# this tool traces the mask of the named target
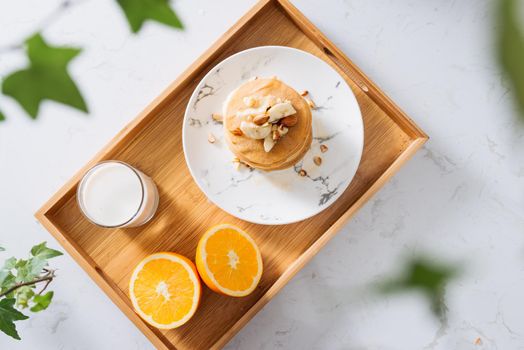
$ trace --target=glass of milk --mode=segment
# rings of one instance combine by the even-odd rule
[[[82,212],[91,222],[102,227],[110,228],[133,227],[143,225],[153,217],[158,207],[159,197],[157,188],[152,179],[137,169],[123,162],[112,160],[99,163],[90,169],[81,180],[77,190],[77,200]]]

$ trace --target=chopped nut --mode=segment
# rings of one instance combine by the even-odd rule
[[[233,164],[235,168],[235,170],[239,170],[241,166],[242,163],[241,162],[239,158],[238,157],[234,157],[232,160]]]
[[[322,163],[322,158],[318,156],[315,156],[313,159],[314,163],[318,166],[320,166]]]
[[[234,135],[239,136],[240,136],[244,135],[243,134],[242,130],[239,129],[241,128],[236,128],[232,130],[229,131]]]
[[[277,131],[279,130],[274,130],[272,133],[272,138],[275,142],[276,141],[279,139],[280,139],[281,136],[279,132]]]
[[[482,345],[482,340],[479,336],[478,339],[477,337],[474,343],[476,345]]]
[[[212,115],[212,119],[217,122],[222,123],[223,121],[223,117],[222,115],[217,113],[213,113]]]
[[[307,172],[303,169],[302,168],[299,172],[299,174],[302,178],[303,177],[307,176]]]
[[[298,120],[298,116],[295,114],[288,116],[281,119],[280,118],[280,123],[285,126],[290,127],[291,127],[297,124]]]
[[[255,116],[253,120],[253,124],[254,123],[259,126],[264,124],[269,120],[269,116],[265,114],[260,114],[256,116]]]
[[[310,98],[306,98],[305,97],[306,101],[310,107],[312,109],[316,109],[316,106],[314,102]]]
[[[305,96],[309,94],[308,90],[304,90],[301,92],[301,96]]]
[[[286,126],[282,125],[278,125],[277,129],[280,135],[282,136],[286,134],[289,130]]]
[[[208,142],[211,143],[215,143],[216,139],[214,135],[211,133],[209,133],[208,136]]]
[[[321,152],[324,153],[328,151],[328,147],[326,145],[322,144],[321,143],[320,148]]]

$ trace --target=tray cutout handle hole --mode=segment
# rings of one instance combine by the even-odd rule
[[[332,53],[332,51],[328,48],[324,46],[323,47],[323,51],[326,55],[330,57],[333,62],[348,76],[351,80],[365,92],[369,92],[369,89],[366,84],[365,84],[358,79],[349,67],[346,66],[343,62],[338,59],[336,55]]]

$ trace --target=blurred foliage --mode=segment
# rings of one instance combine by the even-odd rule
[[[38,312],[46,309],[50,304],[51,303],[54,292],[50,291],[48,293],[41,295],[35,295],[33,299],[33,301],[34,305],[30,308],[30,311],[34,312]]]
[[[427,297],[431,304],[432,311],[437,317],[442,318],[445,313],[444,297],[445,287],[448,282],[457,275],[458,271],[456,267],[440,265],[423,258],[419,257],[408,261],[404,273],[394,278],[385,281],[381,283],[376,287],[377,291],[384,295],[415,290],[421,292]]]
[[[27,68],[12,73],[5,78],[2,85],[2,93],[15,99],[26,111],[32,118],[36,118],[39,111],[40,103],[44,100],[51,100],[65,104],[78,109],[87,113],[87,106],[76,85],[71,78],[67,71],[67,66],[71,60],[77,56],[81,51],[80,49],[65,47],[57,47],[49,46],[39,33],[26,40],[26,51],[30,64]]]
[[[67,71],[68,64],[81,53],[81,49],[68,47],[57,47],[48,45],[40,33],[41,29],[20,45],[11,45],[9,49],[25,48],[26,53],[30,66],[9,74],[4,78],[0,88],[2,93],[15,99],[31,118],[36,119],[39,113],[41,102],[45,100],[50,100],[67,105],[87,113],[88,108],[77,86]],[[126,16],[133,33],[137,33],[142,28],[145,21],[150,20],[159,22],[175,28],[183,29],[183,25],[175,12],[170,6],[168,0],[116,0]],[[70,0],[65,0],[49,18],[54,19],[58,18],[57,14],[66,10],[75,3]],[[0,122],[5,121],[5,116],[0,110]]]
[[[516,0],[499,0],[499,11],[498,15],[499,33],[499,45],[498,45],[500,60],[502,67],[506,73],[511,83],[517,103],[520,109],[521,115],[524,119],[524,29],[524,24],[519,23],[519,10],[524,12],[522,1]]]
[[[52,291],[43,294],[49,284],[55,276],[54,270],[48,269],[48,260],[61,255],[63,253],[47,247],[46,242],[33,246],[28,259],[19,259],[12,257],[6,260],[0,271],[0,331],[16,339],[20,339],[14,323],[16,321],[27,319],[28,317],[18,311],[30,307],[30,311],[37,312],[44,310],[50,305],[54,294]],[[44,283],[43,288],[37,293],[36,288],[38,283]],[[0,252],[4,249],[0,247]]]
[[[116,0],[124,12],[133,33],[137,33],[142,27],[143,23],[147,20],[153,20],[178,29],[183,29],[183,26],[180,20],[169,4],[168,0]]]

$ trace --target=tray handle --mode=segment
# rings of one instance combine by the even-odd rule
[[[359,78],[351,68],[349,67],[341,60],[328,48],[324,45],[322,45],[323,52],[336,64],[338,68],[342,70],[363,92],[368,93],[370,88],[361,80]]]

